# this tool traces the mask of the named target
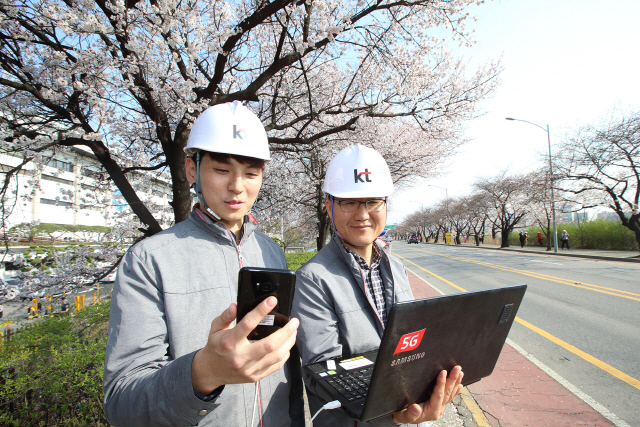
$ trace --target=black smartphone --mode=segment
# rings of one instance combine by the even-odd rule
[[[241,320],[244,316],[269,296],[277,297],[277,303],[274,308],[248,336],[248,340],[259,340],[266,337],[288,323],[291,311],[295,285],[295,272],[288,270],[252,267],[242,267],[239,272],[237,301],[238,309],[237,321]]]

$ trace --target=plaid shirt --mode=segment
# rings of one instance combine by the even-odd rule
[[[365,288],[368,294],[374,302],[376,311],[382,322],[386,326],[387,317],[386,310],[386,304],[384,294],[384,290],[379,267],[381,259],[381,255],[379,247],[374,242],[372,252],[372,262],[370,267],[363,258],[343,245],[347,252],[352,255],[364,273],[365,283]]]

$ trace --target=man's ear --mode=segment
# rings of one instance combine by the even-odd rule
[[[186,177],[190,184],[195,184],[196,182],[196,165],[194,159],[191,157],[187,157],[185,165],[186,171]]]
[[[325,199],[325,207],[328,214],[331,220],[333,221],[332,214],[331,205],[331,201],[327,199],[326,201]]]

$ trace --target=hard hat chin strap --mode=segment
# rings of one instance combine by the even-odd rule
[[[334,220],[334,199],[333,195],[330,195],[331,211],[331,218],[333,226],[334,232],[345,242],[350,245],[354,247],[365,247],[366,245],[359,246],[351,243],[345,238],[341,235],[337,229],[337,227]],[[387,214],[387,203],[388,197],[385,197],[385,211]],[[385,234],[385,233],[384,229],[383,232],[377,237],[379,237]],[[385,221],[387,216],[388,215],[385,215]],[[366,210],[366,206],[365,204],[365,208]],[[386,227],[386,222],[385,225]],[[374,243],[373,241],[372,244]]]
[[[199,171],[200,167],[201,156],[200,151],[197,151],[195,158],[196,170],[196,181],[195,185],[194,190],[197,196],[202,207],[211,215],[217,220],[221,220],[221,217],[214,212],[211,208],[209,208],[205,201],[201,190],[200,175]]]

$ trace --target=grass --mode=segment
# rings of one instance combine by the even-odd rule
[[[620,223],[616,221],[597,220],[588,221],[577,224],[557,224],[558,238],[558,247],[561,247],[561,240],[562,230],[567,230],[570,237],[569,243],[571,248],[610,250],[638,250],[638,244],[635,239],[635,234]],[[538,245],[537,238],[537,232],[541,231],[538,227],[533,226],[526,229],[528,232],[528,245]],[[511,246],[520,246],[518,232],[514,230],[509,237],[509,242]],[[543,240],[543,246],[547,245],[546,235]]]
[[[317,254],[317,250],[312,252],[299,252],[285,253],[289,269],[295,271],[314,256]]]

